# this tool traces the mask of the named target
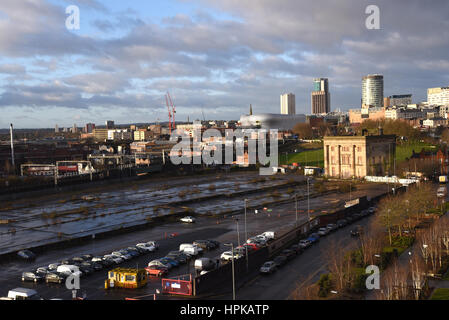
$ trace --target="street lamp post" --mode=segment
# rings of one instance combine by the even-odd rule
[[[295,225],[297,228],[298,220],[298,206],[297,197],[297,193],[295,193],[295,206],[296,216]]]
[[[228,246],[232,247],[231,248],[231,252],[232,260],[231,258],[232,264],[232,275],[233,293],[233,300],[236,300],[235,285],[235,278],[234,261],[234,247],[233,243],[228,243],[223,245]]]
[[[236,221],[237,229],[237,234],[238,246],[240,246],[240,242],[239,229],[239,222],[238,224],[239,219],[237,218],[234,220]]]
[[[308,202],[307,200],[308,206],[308,211],[307,209],[308,216],[308,220],[310,223],[310,196],[309,181],[310,177],[308,177],[307,180],[307,186]]]
[[[245,226],[245,242],[248,238],[247,233],[247,203],[248,199],[244,199],[244,203],[245,211],[244,209]],[[249,268],[248,265],[248,246],[245,245],[246,267],[248,273]]]

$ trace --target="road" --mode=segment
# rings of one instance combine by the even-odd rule
[[[321,274],[328,273],[326,256],[328,251],[334,248],[338,248],[338,250],[347,251],[359,247],[359,240],[350,236],[350,230],[357,225],[367,227],[372,219],[371,215],[351,224],[321,238],[319,242],[309,248],[303,253],[292,260],[271,275],[259,275],[243,287],[238,289],[235,297],[240,300],[281,300],[292,299],[291,293],[300,286],[309,285],[319,280]],[[232,295],[221,295],[223,296],[213,298],[220,299],[232,299]]]

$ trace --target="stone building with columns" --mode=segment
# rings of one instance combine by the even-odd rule
[[[378,176],[393,175],[394,173],[396,146],[396,135],[381,135],[343,136],[328,136],[324,137],[324,164],[325,176],[337,178],[363,178],[366,176]]]

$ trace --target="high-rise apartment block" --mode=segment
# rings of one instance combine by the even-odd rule
[[[436,88],[429,88],[427,91],[427,101],[429,105],[438,105],[440,106],[445,105],[449,105],[449,87],[440,87]]]
[[[375,74],[373,75],[367,75],[362,78],[362,108],[369,108],[373,107],[378,108],[382,108],[384,104],[383,87],[383,75]]]
[[[326,114],[330,112],[330,95],[328,85],[328,78],[315,78],[314,81],[314,88],[311,95],[311,110],[312,114]]]
[[[291,93],[285,93],[280,96],[280,100],[281,114],[295,115],[296,114],[295,101],[295,95]]]

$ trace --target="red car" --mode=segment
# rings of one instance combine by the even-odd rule
[[[254,243],[248,243],[244,245],[250,247],[255,251],[255,250],[259,250],[261,248]]]
[[[148,275],[151,276],[156,276],[160,277],[163,276],[168,273],[168,269],[161,266],[153,265],[152,266],[146,267],[145,270],[146,270]]]

